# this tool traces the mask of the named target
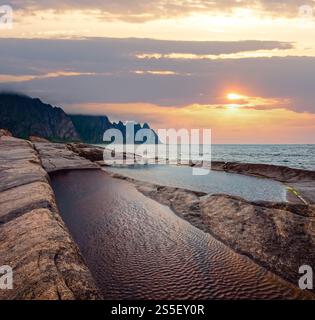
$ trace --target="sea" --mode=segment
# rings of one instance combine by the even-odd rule
[[[179,148],[177,145],[168,145],[168,155],[173,155],[168,158],[172,158],[176,155],[181,157],[181,159],[198,158],[198,153],[202,155],[202,159],[206,161],[219,161],[230,162],[253,163],[267,164],[280,165],[298,169],[315,170],[315,144],[281,144],[259,145],[252,144],[248,145],[242,144],[214,144],[212,145],[203,145],[201,151],[199,145],[184,145]],[[166,148],[164,144],[160,149]]]
[[[212,160],[229,162],[230,161],[248,163],[256,163],[280,165],[294,168],[311,170],[315,170],[315,144],[301,145],[303,144],[287,145],[282,144],[280,145],[212,145]]]

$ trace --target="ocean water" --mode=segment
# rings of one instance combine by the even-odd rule
[[[280,165],[295,168],[311,170],[315,170],[315,144],[311,145],[212,145],[212,160],[223,161],[227,162],[232,161],[236,162],[257,163]]]
[[[309,145],[234,145],[227,145],[205,145],[202,154],[203,159],[209,161],[216,161],[233,162],[256,163],[280,165],[295,168],[311,170],[315,170],[315,144]],[[188,145],[183,145],[180,149],[175,145],[169,145],[169,153],[167,154],[169,159],[172,159],[180,155],[181,159],[189,159],[190,151],[193,157],[197,156],[199,152],[199,146],[193,144],[190,149]],[[153,157],[154,155],[150,151],[148,157]],[[162,145],[160,149],[164,149]]]

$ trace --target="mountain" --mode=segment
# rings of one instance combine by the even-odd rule
[[[27,139],[31,136],[39,136],[54,141],[82,141],[88,143],[92,143],[99,144],[103,143],[103,134],[108,129],[118,129],[122,132],[124,143],[126,143],[128,137],[127,130],[127,125],[120,121],[117,123],[111,123],[107,116],[78,115],[67,115],[61,108],[52,106],[44,103],[38,98],[33,98],[20,94],[0,93],[0,128],[8,129],[14,136]],[[134,135],[141,129],[147,129],[151,130],[149,136],[143,140],[154,144],[160,142],[157,135],[146,123],[142,126],[136,122],[134,125]]]
[[[103,139],[103,135],[106,130],[112,128],[112,124],[106,116],[100,116],[78,115],[69,115],[70,119],[71,119],[74,126],[82,141],[88,143],[102,143]]]
[[[49,105],[44,103],[39,99],[17,94],[6,94],[2,93],[0,96],[0,128],[8,129],[14,136],[27,139],[31,135],[47,138],[54,141],[76,141],[80,140],[79,136],[69,116],[60,108]]]
[[[153,144],[160,143],[157,134],[146,123],[142,126],[138,123],[129,122],[129,124],[125,124],[120,121],[117,123],[111,123],[108,118],[109,117],[103,116],[77,115],[69,115],[79,135],[83,142],[98,144],[104,143],[103,138],[104,132],[109,129],[118,129],[122,134],[123,138],[123,142],[126,143],[128,138],[131,138],[133,142],[135,137],[139,130],[144,129],[149,129],[150,133],[147,138],[141,139],[142,142],[149,140],[149,143]],[[134,127],[134,136],[132,137],[128,136],[128,130],[127,128],[129,125]]]

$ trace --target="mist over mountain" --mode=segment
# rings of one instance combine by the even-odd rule
[[[26,139],[30,136],[39,136],[54,141],[79,141],[98,144],[103,143],[103,135],[106,130],[111,129],[118,129],[123,133],[124,144],[126,141],[126,125],[120,121],[117,123],[111,123],[107,116],[79,115],[69,115],[64,112],[62,108],[52,106],[43,102],[37,98],[32,98],[22,94],[10,93],[0,93],[0,128],[8,129],[14,136]],[[155,132],[146,124],[142,126],[139,124],[134,124],[134,131],[135,135],[142,128],[152,130],[152,134],[148,138],[151,143],[158,143],[158,138]]]

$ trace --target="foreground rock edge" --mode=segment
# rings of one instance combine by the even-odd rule
[[[0,265],[10,265],[13,270],[13,289],[5,290],[0,290],[0,300],[7,300],[17,299],[22,300],[93,300],[102,298],[76,244],[74,242],[60,216],[47,172],[43,169],[42,164],[34,145],[30,142],[4,135],[0,139]],[[48,162],[47,167],[56,169],[59,164],[61,168],[67,167],[69,159],[57,159],[52,165]],[[78,159],[76,155],[72,155],[75,160],[71,168],[86,164],[87,159]],[[91,168],[99,168],[95,164],[90,164]]]

